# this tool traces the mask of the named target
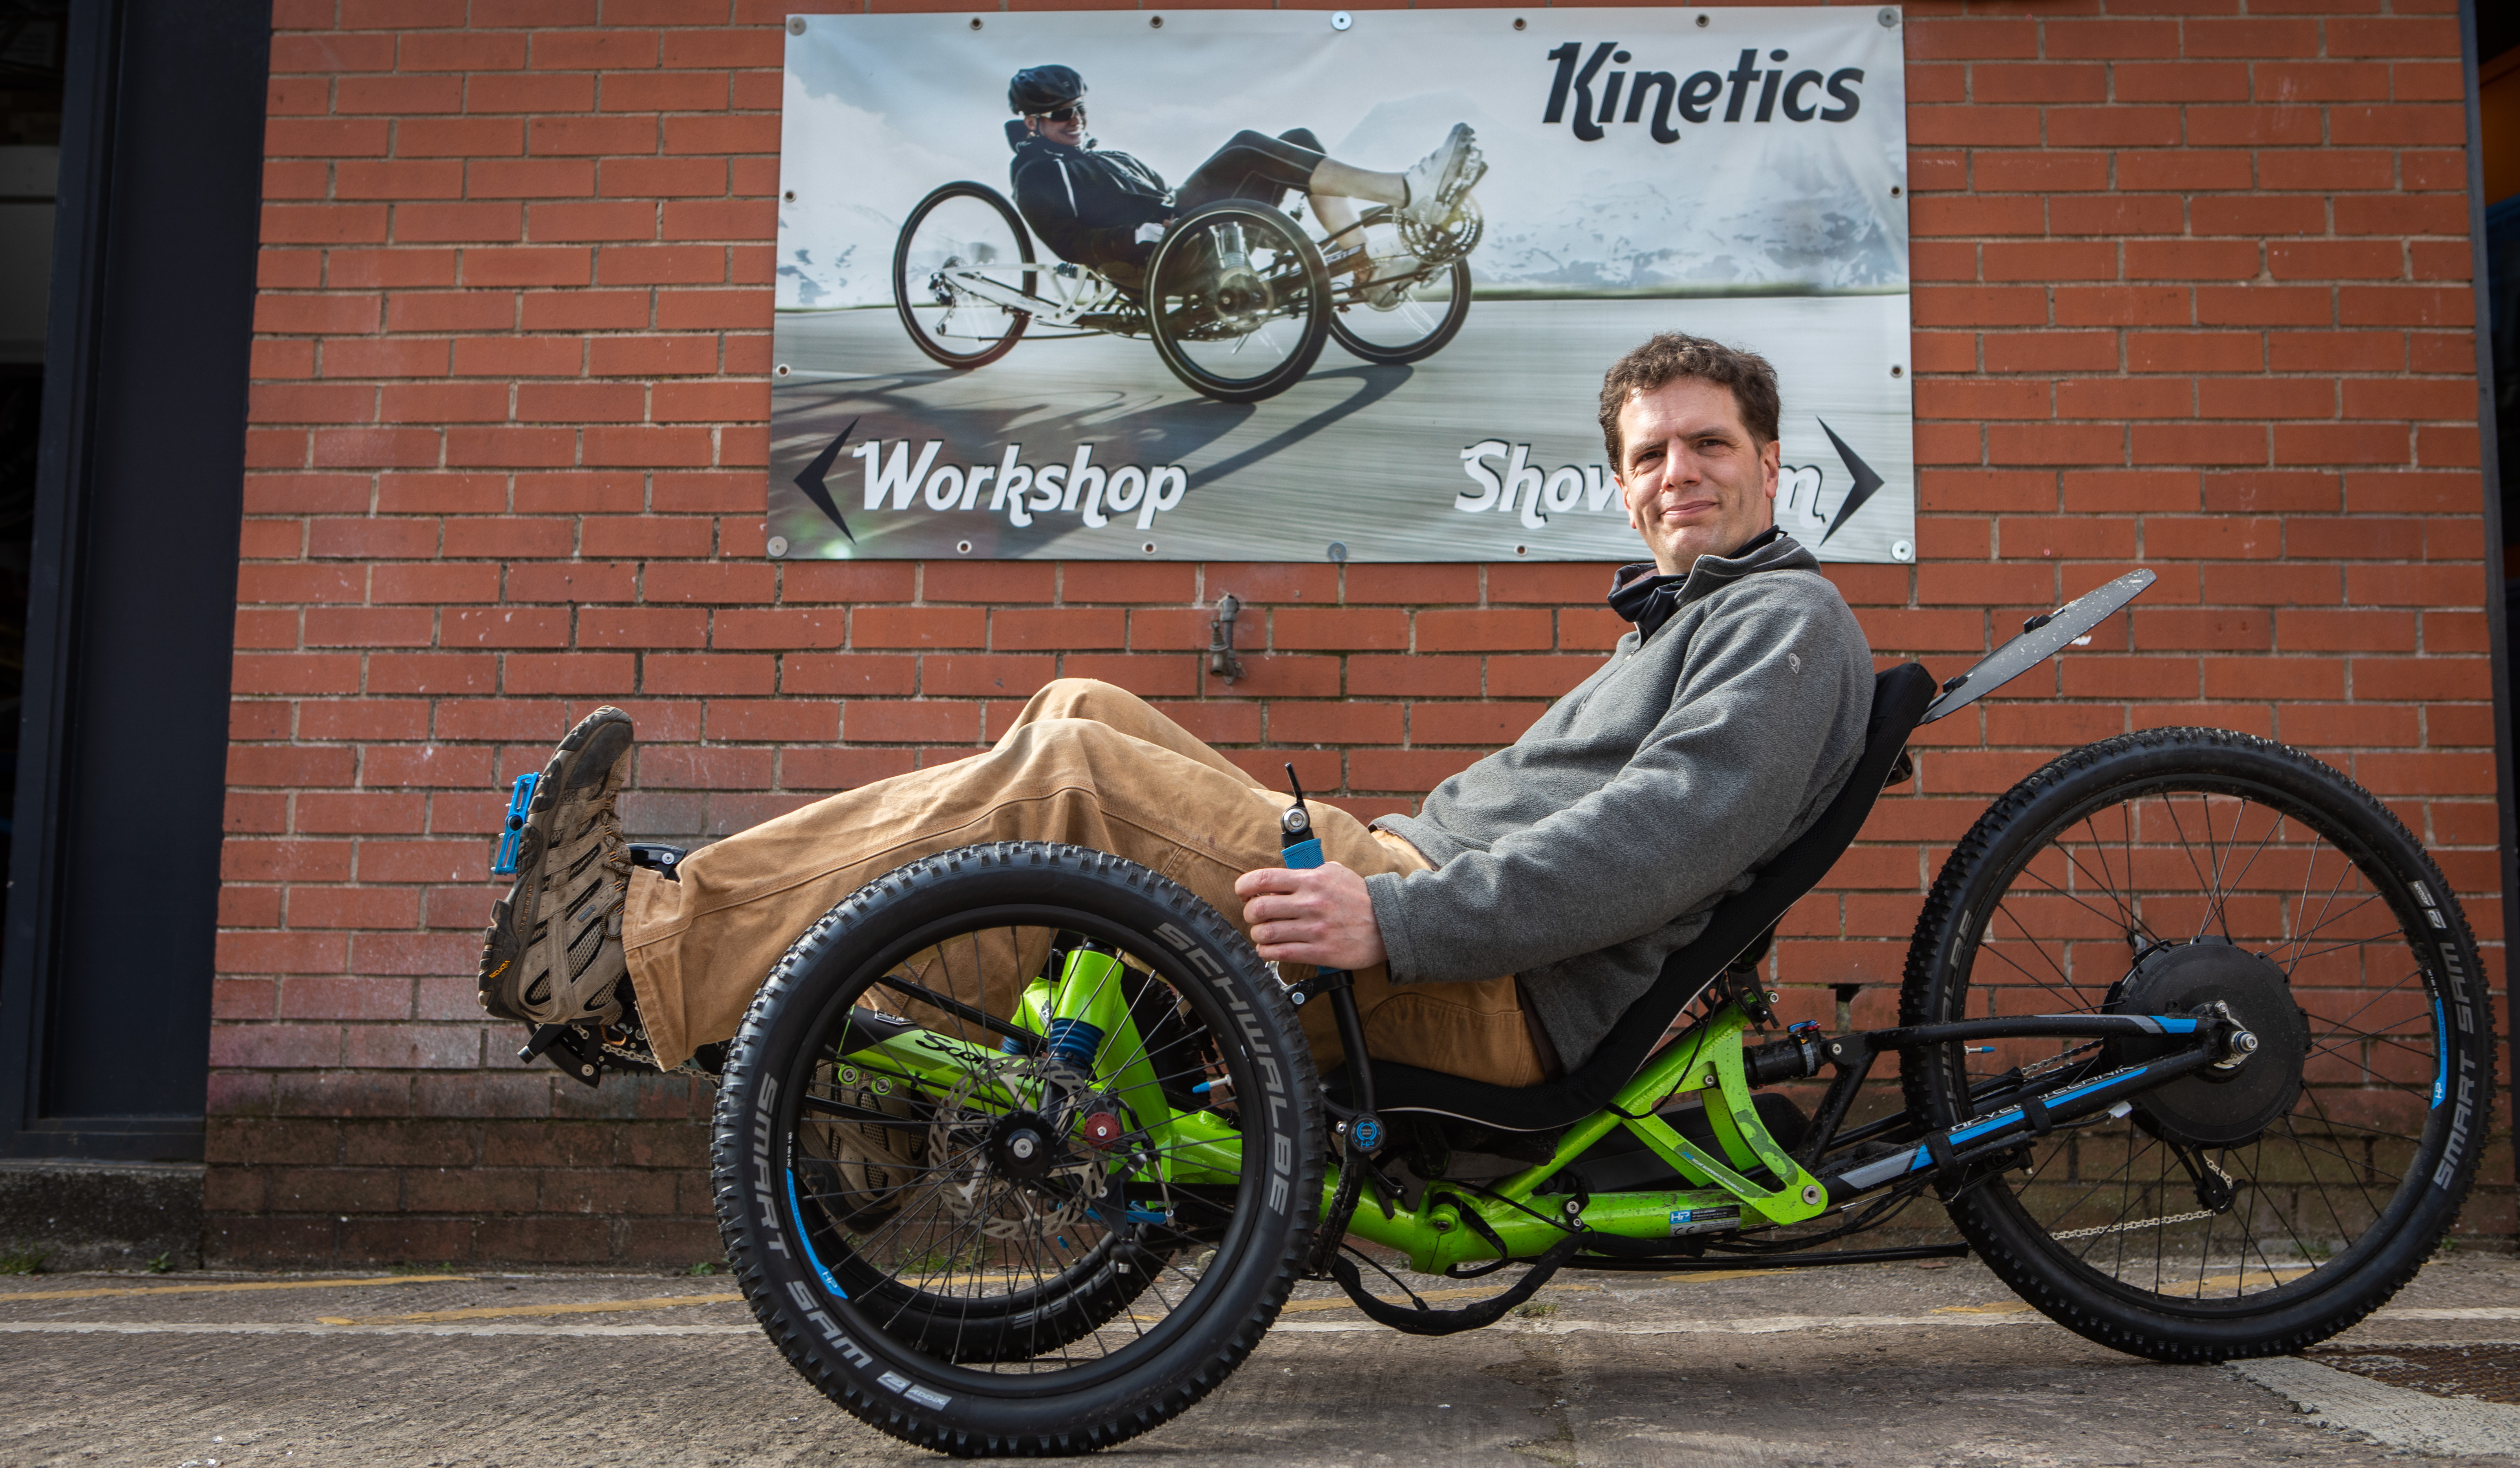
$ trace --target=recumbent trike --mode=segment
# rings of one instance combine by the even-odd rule
[[[1218,912],[1148,869],[1095,851],[1034,843],[976,846],[914,863],[865,886],[800,939],[762,988],[728,1057],[714,1121],[715,1200],[730,1255],[752,1310],[794,1365],[844,1408],[902,1440],[962,1455],[1084,1451],[1140,1434],[1194,1404],[1251,1352],[1299,1279],[1332,1277],[1372,1320],[1427,1335],[1493,1323],[1558,1270],[1811,1266],[1973,1252],[2036,1309],[2096,1342],[2162,1360],[2203,1361],[2295,1351],[2361,1320],[2412,1276],[2449,1228],[2475,1174],[2492,1092],[2492,1024],[2473,937],[2440,871],[2398,819],[2341,773],[2279,744],[2217,729],[2154,729],[2077,748],[2021,780],[1981,814],[1945,862],[1912,930],[1897,1028],[1835,1034],[1776,1021],[1757,964],[1778,920],[1850,844],[1885,785],[1909,779],[1908,736],[2048,658],[2151,582],[2138,570],[2048,615],[1940,690],[1915,663],[1880,673],[1861,763],[1821,821],[1714,913],[1593,1056],[1559,1081],[1516,1090],[1367,1059],[1344,974],[1282,982]],[[1458,1278],[1526,1264],[1512,1287],[1465,1309],[1434,1311],[1351,1238]],[[1965,1244],[1837,1248],[1932,1191]],[[1320,1077],[1295,1019],[1300,1002],[1334,1006],[1348,1064]],[[1857,1125],[1850,1108],[1878,1060],[1898,1055],[1905,1109]],[[1300,789],[1285,819],[1288,865],[1318,863]],[[1828,1079],[1809,1115],[1777,1086]],[[1358,1260],[1412,1297],[1401,1305],[1371,1292]]]
[[[1012,203],[988,184],[960,180],[935,189],[913,209],[898,236],[891,267],[895,309],[914,343],[930,359],[953,370],[976,369],[1004,357],[1036,322],[1060,333],[1046,339],[1101,334],[1148,335],[1166,367],[1189,387],[1220,402],[1253,402],[1280,394],[1309,374],[1329,338],[1363,361],[1382,365],[1412,364],[1437,353],[1458,334],[1472,301],[1467,258],[1482,236],[1482,215],[1466,189],[1454,193],[1445,222],[1431,230],[1385,206],[1369,208],[1354,226],[1316,242],[1289,213],[1254,200],[1226,198],[1186,211],[1169,227],[1140,280],[1124,283],[1087,265],[1037,262],[1031,234]],[[1345,256],[1377,231],[1393,232],[1406,252],[1406,269],[1383,268],[1370,282],[1350,273],[1333,280],[1324,251]],[[1022,123],[1009,122],[1010,143],[1022,141]]]

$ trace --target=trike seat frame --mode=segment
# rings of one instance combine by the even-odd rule
[[[1379,1112],[1412,1113],[1453,1118],[1510,1133],[1556,1131],[1599,1111],[1630,1082],[1675,1019],[1705,994],[1734,962],[1760,947],[1789,908],[1817,885],[1855,838],[1898,766],[1908,739],[1936,694],[1935,681],[1920,664],[1905,663],[1877,674],[1864,747],[1851,776],[1818,821],[1756,875],[1749,887],[1719,904],[1700,937],[1668,956],[1654,984],[1629,1006],[1592,1056],[1558,1080],[1531,1088],[1508,1088],[1387,1061],[1371,1062]]]

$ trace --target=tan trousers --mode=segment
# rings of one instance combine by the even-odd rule
[[[1035,695],[994,748],[967,759],[876,781],[738,833],[686,858],[672,882],[644,867],[631,874],[623,937],[641,1014],[659,1062],[670,1069],[699,1045],[733,1038],[752,996],[781,956],[809,926],[869,880],[915,859],[980,842],[1028,839],[1072,843],[1133,860],[1186,886],[1247,933],[1233,884],[1245,870],[1282,866],[1279,819],[1289,798],[1267,788],[1133,694],[1092,680],[1058,680]],[[1510,976],[1477,982],[1393,986],[1379,965],[1354,976],[1368,1047],[1374,1056],[1511,1087],[1539,1084],[1545,1073]],[[1365,874],[1430,870],[1430,864],[1408,843],[1318,801],[1311,806],[1327,858]],[[1308,1041],[1326,1070],[1342,1057],[1329,1004],[1301,1010]],[[1007,1015],[1012,995],[956,996]]]

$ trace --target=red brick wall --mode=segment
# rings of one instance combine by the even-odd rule
[[[775,564],[761,556],[782,7],[698,0],[278,0],[211,1096],[212,1254],[232,1258],[689,1262],[715,1254],[701,1157],[705,1092],[677,1078],[582,1089],[505,1059],[517,1037],[480,1021],[471,980],[499,788],[597,701],[631,708],[643,734],[631,828],[661,837],[719,834],[837,788],[967,751],[1051,676],[1101,676],[1141,691],[1259,769],[1285,759],[1357,811],[1394,810],[1525,725],[1615,638],[1599,566]],[[2194,721],[2270,734],[2319,752],[2388,798],[2442,858],[2482,934],[2500,934],[2457,33],[2449,0],[1948,0],[1909,6],[1920,564],[1834,570],[1879,651],[1955,672],[2020,619],[2139,561],[2163,578],[2134,612],[2063,661],[2058,696],[2003,697],[1934,729],[1920,776],[1792,920],[1779,970],[1797,1013],[1827,1014],[1833,985],[1860,984],[1858,1017],[1885,1017],[1918,893],[1989,796],[2065,746],[2131,728]],[[1229,688],[1202,673],[1209,601],[1239,594],[1252,677]],[[2467,1226],[2510,1231],[2507,1148]]]

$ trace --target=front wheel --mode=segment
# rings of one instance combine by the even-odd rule
[[[713,1126],[717,1216],[742,1287],[763,1327],[800,1372],[850,1413],[908,1443],[964,1455],[1063,1453],[1102,1447],[1156,1426],[1201,1399],[1252,1350],[1291,1289],[1321,1200],[1318,1081],[1289,1003],[1234,926],[1182,887],[1125,860],[1070,846],[1008,843],[965,848],[905,866],[856,892],[799,940],[757,995],[730,1053]]]
[[[896,311],[915,344],[929,358],[951,369],[969,370],[994,362],[1011,350],[1031,322],[1030,314],[973,293],[973,282],[1028,296],[1037,290],[1031,238],[1012,204],[993,188],[965,180],[938,187],[914,208],[898,237],[891,268]]]
[[[1440,352],[1460,332],[1471,304],[1471,279],[1467,260],[1455,260],[1451,265],[1377,296],[1369,287],[1356,301],[1339,305],[1329,320],[1329,334],[1344,350],[1365,361],[1380,365],[1411,365]]]
[[[2409,1279],[2447,1233],[2474,1178],[2490,1115],[2494,1060],[2488,990],[2468,924],[2438,867],[2392,814],[2342,773],[2287,747],[2225,730],[2166,729],[2113,738],[2071,752],[2022,780],[1982,815],[1943,867],[1912,937],[1902,1002],[1903,1023],[2080,1012],[2181,1014],[2220,1001],[2262,1043],[2241,1065],[2190,1076],[2134,1097],[2130,1113],[2057,1127],[1947,1199],[1955,1223],[1990,1266],[2033,1307],[2100,1344],[2166,1361],[2205,1361],[2294,1352],[2362,1320]],[[2043,1092],[2163,1053],[2166,1043],[2002,1042],[1910,1052],[1902,1075],[1911,1109],[1938,1130],[1995,1109],[2027,1083]]]
[[[1213,400],[1240,403],[1270,398],[1304,378],[1325,349],[1331,311],[1327,269],[1317,246],[1290,218],[1269,205],[1230,198],[1190,210],[1172,224],[1148,263],[1145,294],[1151,335],[1162,362],[1186,384]]]

